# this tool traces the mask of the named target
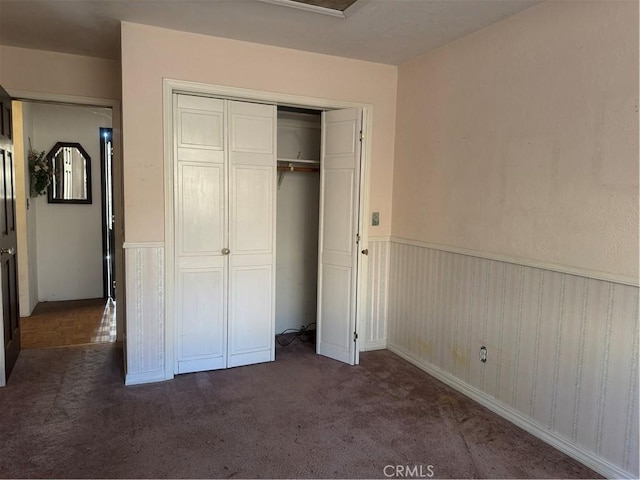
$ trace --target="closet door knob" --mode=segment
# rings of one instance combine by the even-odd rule
[[[8,248],[4,248],[0,249],[0,254],[4,254],[13,255],[15,254],[15,249],[14,247],[10,247]]]
[[[224,255],[228,255],[230,254],[230,250],[227,248],[223,248],[221,252]]]
[[[368,249],[365,249],[361,251],[362,254],[367,255],[368,255],[369,252]]]

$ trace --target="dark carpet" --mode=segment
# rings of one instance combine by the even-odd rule
[[[165,383],[128,387],[123,386],[122,348],[111,344],[22,351],[7,387],[0,390],[0,477],[87,478],[384,478],[399,465],[414,476],[441,478],[595,478],[597,474],[458,393],[388,351],[362,353],[360,366],[352,367],[314,354],[312,345],[295,342],[287,347],[278,347],[276,362],[220,371],[183,375]]]

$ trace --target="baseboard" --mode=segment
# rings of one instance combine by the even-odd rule
[[[372,341],[365,342],[364,349],[363,351],[367,351],[380,350],[387,349],[387,341],[385,338],[384,340],[380,340]]]
[[[143,373],[133,374],[126,374],[125,379],[125,384],[126,386],[157,382],[166,381],[164,369],[161,371],[147,372]]]
[[[434,365],[417,359],[411,354],[388,341],[387,349],[391,351],[437,379],[460,392],[519,427],[600,474],[608,478],[633,479],[638,477],[632,474],[584,449],[556,433],[524,416],[516,410],[500,403],[494,398],[464,382],[447,372]]]

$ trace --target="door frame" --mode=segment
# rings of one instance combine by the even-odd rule
[[[164,323],[165,353],[165,380],[174,379],[175,363],[174,341],[175,333],[175,291],[174,198],[174,123],[173,94],[181,94],[207,96],[224,99],[302,108],[327,109],[361,108],[363,112],[363,121],[364,147],[361,157],[359,216],[361,237],[357,252],[368,247],[369,223],[365,218],[370,206],[370,160],[372,155],[373,111],[372,104],[304,96],[211,84],[170,79],[164,78],[163,83],[164,176],[165,223],[164,234],[165,267],[164,278],[165,306]],[[356,301],[356,322],[358,333],[356,341],[356,364],[359,357],[359,352],[366,336],[367,295],[368,256],[362,255],[359,262],[358,275],[358,287]]]
[[[6,89],[14,101],[39,102],[73,106],[88,106],[106,108],[110,108],[112,112],[112,139],[114,151],[113,160],[113,168],[114,214],[116,215],[115,232],[116,270],[116,284],[119,291],[119,298],[121,302],[121,307],[116,309],[117,341],[123,341],[125,330],[125,301],[124,253],[122,248],[124,236],[124,221],[122,145],[122,139],[121,104],[120,100],[37,92],[14,89]],[[25,208],[26,199],[16,199],[19,208]],[[16,178],[16,182],[25,180],[22,178]],[[0,347],[2,352],[4,356],[4,347]]]
[[[110,136],[111,147],[113,151],[113,128],[100,127],[100,161],[101,179],[102,221],[101,225],[102,235],[103,267],[103,292],[104,298],[111,298],[115,300],[115,290],[113,284],[114,278],[108,274],[110,268],[112,275],[115,270],[115,263],[112,257],[117,257],[115,251],[115,238],[111,238],[109,233],[107,213],[107,199],[110,194],[112,202],[114,201],[113,174],[113,164],[114,156],[111,152],[111,160],[109,170],[107,167],[107,159],[105,154],[105,150],[107,143],[104,134],[109,130]],[[112,230],[115,237],[115,229]],[[115,208],[112,213],[115,214]]]

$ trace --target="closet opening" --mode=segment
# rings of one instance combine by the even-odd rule
[[[276,348],[286,347],[300,343],[308,344],[310,350],[315,351],[318,291],[318,252],[320,184],[321,134],[321,111],[308,109],[279,106],[277,110],[277,160],[278,182],[276,197],[277,206],[276,245],[276,284],[275,317]]]
[[[358,315],[363,316],[366,290],[358,287],[366,277],[366,248],[367,230],[361,211],[366,211],[368,143],[366,133],[371,127],[367,111],[371,106],[290,96],[165,80],[164,97],[165,116],[166,240],[166,359],[174,359],[173,365],[167,364],[162,376],[166,380],[178,374],[236,367],[275,360],[277,346],[282,354],[299,349],[280,345],[290,342],[351,366],[358,363]],[[128,384],[150,380],[127,377]]]

